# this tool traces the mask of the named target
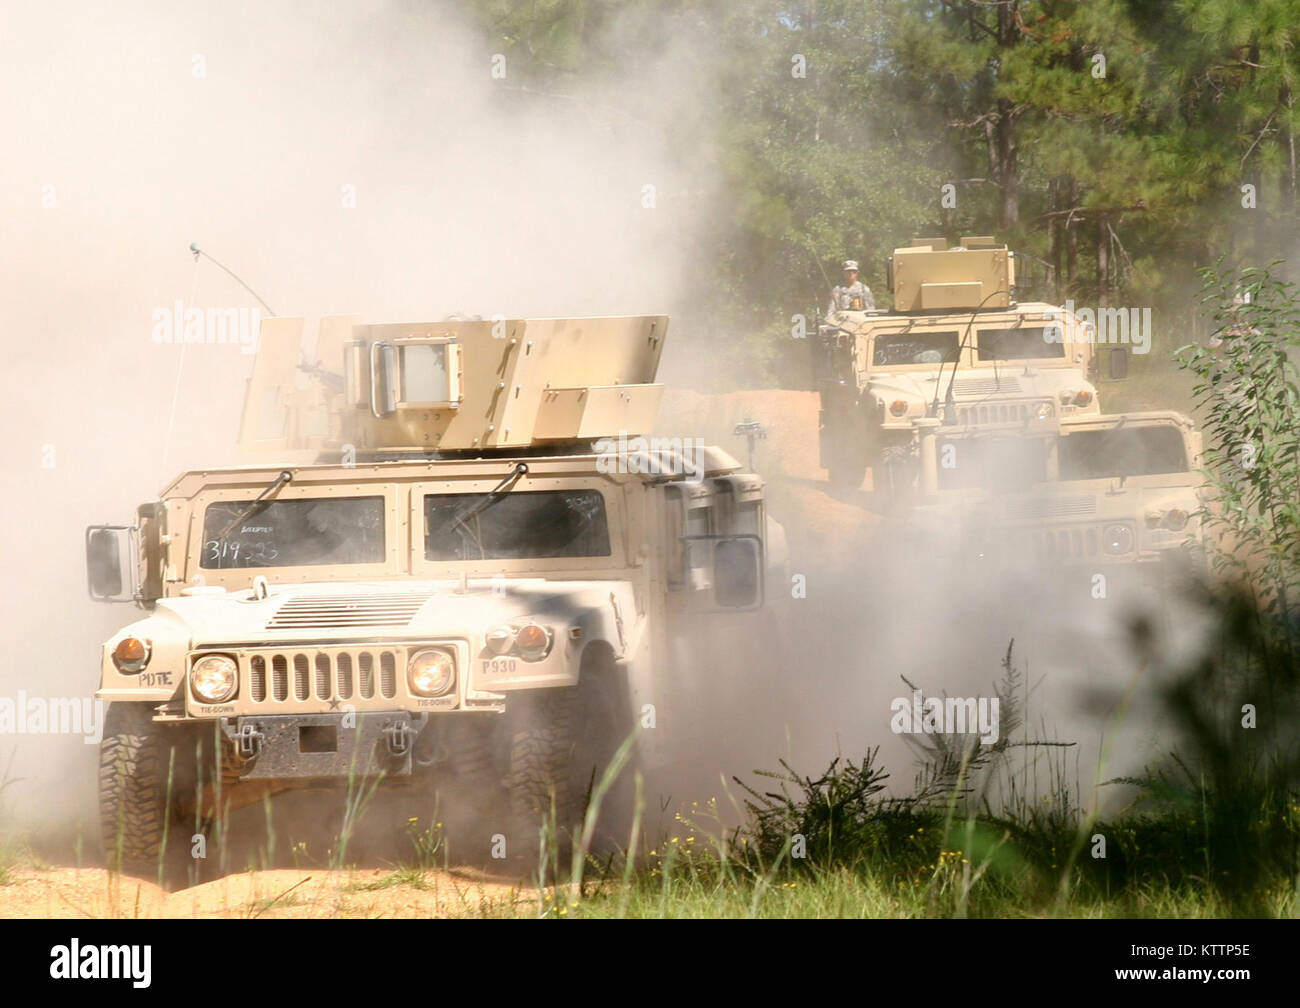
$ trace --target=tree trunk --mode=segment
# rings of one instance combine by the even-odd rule
[[[1049,260],[1052,264],[1054,285],[1053,296],[1056,303],[1062,303],[1062,288],[1063,249],[1064,245],[1063,236],[1064,218],[1052,216],[1049,233]],[[1060,178],[1054,178],[1049,181],[1049,211],[1054,214],[1061,209],[1061,195],[1062,187]]]
[[[1098,217],[1097,258],[1098,292],[1098,306],[1100,310],[1109,307],[1109,233],[1108,216],[1103,214]]]
[[[1000,218],[1003,231],[1015,228],[1019,222],[1016,114],[1012,102],[1006,98],[997,100],[997,172],[1001,193]],[[1017,25],[1019,0],[1008,0],[998,5],[998,27],[997,32],[999,51],[1013,48],[1019,39]],[[1000,63],[1005,67],[1005,53],[999,52]]]
[[[1018,185],[1017,144],[1015,115],[1010,100],[1000,99],[998,103],[999,115],[997,129],[998,171],[1001,187],[1000,221],[1005,232],[1016,227],[1019,221],[1018,204]]]
[[[1294,215],[1297,192],[1297,172],[1295,139],[1292,127],[1293,96],[1289,85],[1283,85],[1284,98],[1287,109],[1287,120],[1286,131],[1288,150],[1288,171],[1286,192],[1288,201],[1288,211]]]
[[[1064,222],[1065,236],[1065,290],[1070,294],[1074,294],[1076,272],[1078,229],[1077,223],[1072,216],[1067,215]],[[1066,190],[1065,207],[1073,208],[1077,205],[1078,197],[1078,183],[1074,178],[1070,178]]]

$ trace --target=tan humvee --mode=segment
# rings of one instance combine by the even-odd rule
[[[509,838],[512,852],[537,851],[536,827],[553,800],[562,828],[571,827],[589,787],[638,725],[673,721],[665,680],[670,643],[712,614],[753,610],[763,605],[765,568],[783,562],[781,530],[765,514],[763,482],[723,451],[691,441],[646,439],[662,387],[653,383],[667,322],[663,316],[365,326],[352,319],[324,319],[314,364],[297,364],[303,320],[268,319],[246,399],[241,445],[250,457],[272,455],[276,462],[182,473],[128,526],[95,526],[86,533],[91,594],[100,600],[133,600],[149,612],[104,643],[99,697],[111,703],[102,751],[101,802],[105,847],[134,870],[153,870],[162,856],[164,826],[179,814],[209,816],[282,789],[364,778],[407,784],[458,780],[474,793],[503,785],[517,829]],[[664,731],[644,732],[636,749],[649,766],[665,753]]]
[[[936,418],[953,427],[1032,434],[1052,431],[1060,418],[1099,412],[1097,392],[1088,375],[1096,368],[1092,331],[1062,309],[1040,302],[1015,302],[1015,253],[989,238],[964,238],[958,248],[948,249],[943,239],[919,239],[909,248],[898,248],[890,260],[890,285],[894,303],[893,311],[840,311],[823,321],[814,344],[814,370],[820,393],[820,463],[835,484],[857,488],[869,466],[877,488],[898,478],[893,469],[915,465],[914,419]]]
[[[936,421],[923,421],[918,435],[925,472],[912,517],[917,528],[955,536],[961,554],[1000,566],[1083,565],[1094,571],[1132,568],[1147,582],[1185,574],[1203,561],[1201,437],[1188,417],[1172,410],[1061,418],[1056,434],[1008,438],[992,434],[949,435]]]

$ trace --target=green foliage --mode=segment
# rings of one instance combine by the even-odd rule
[[[1300,670],[1285,651],[1284,637],[1248,594],[1229,590],[1203,596],[1188,621],[1203,620],[1213,628],[1204,650],[1176,662],[1153,650],[1148,627],[1135,623],[1132,644],[1152,680],[1167,683],[1163,705],[1177,731],[1176,748],[1165,762],[1137,777],[1109,781],[1139,788],[1131,807],[1105,822],[1089,816],[1062,775],[1054,774],[1046,787],[1020,782],[1009,756],[1060,743],[1013,740],[1009,730],[998,747],[974,748],[953,738],[933,737],[919,749],[926,761],[912,796],[887,795],[873,749],[858,763],[838,758],[819,776],[800,775],[787,765],[759,776],[780,782],[780,788],[760,793],[745,785],[749,822],[733,836],[725,857],[734,865],[733,880],[766,878],[771,885],[826,883],[848,871],[873,890],[905,900],[911,912],[932,915],[1079,914],[1081,907],[1102,906],[1117,912],[1153,913],[1150,894],[1212,914],[1266,916],[1293,912],[1300,869]],[[1009,649],[997,691],[1010,701],[1012,719],[1019,680]],[[1258,726],[1245,727],[1245,704],[1257,713]],[[694,863],[692,885],[710,875]],[[1091,856],[1099,836],[1105,843],[1104,857]]]
[[[1300,591],[1300,431],[1295,424],[1300,411],[1300,387],[1294,355],[1300,347],[1300,294],[1295,285],[1275,276],[1272,267],[1231,272],[1220,268],[1204,270],[1203,301],[1213,308],[1215,328],[1211,346],[1188,345],[1179,349],[1179,362],[1195,376],[1194,394],[1205,418],[1207,474],[1215,497],[1204,514],[1207,527],[1216,534],[1215,562],[1218,569],[1255,585],[1265,612],[1284,632],[1284,638],[1292,654]]]
[[[1193,323],[1194,268],[1220,257],[1247,265],[1290,254],[1298,222],[1295,83],[1300,0],[1003,0],[810,0],[798,4],[769,0],[738,5],[719,0],[474,0],[469,9],[488,43],[510,60],[510,96],[525,90],[564,102],[585,95],[613,122],[657,123],[685,161],[698,160],[721,176],[708,208],[708,239],[688,252],[703,266],[696,279],[698,316],[711,322],[686,333],[703,355],[743,381],[800,386],[808,379],[802,348],[789,338],[790,317],[822,306],[839,259],[852,256],[884,305],[884,257],[914,236],[994,233],[1053,265],[1056,280],[1042,296],[1154,305],[1158,342]],[[664,62],[686,65],[699,84],[699,102],[667,112],[655,89],[619,91],[620,108],[607,108],[603,85],[646,73]],[[940,207],[940,186],[956,185],[956,209]],[[1256,208],[1243,208],[1243,185],[1255,186]],[[795,56],[805,63],[803,76],[792,73]]]

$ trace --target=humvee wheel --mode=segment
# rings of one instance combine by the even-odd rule
[[[915,495],[916,466],[907,448],[902,446],[889,446],[882,451],[879,463],[873,470],[873,485],[878,496],[883,499],[885,510],[892,513],[904,512],[910,505]]]
[[[184,846],[178,838],[180,824],[174,800],[182,774],[183,747],[175,744],[151,718],[151,704],[119,703],[109,705],[100,749],[99,794],[101,834],[109,867],[147,879],[175,872],[174,858],[165,858],[163,849],[165,833],[171,850]],[[169,773],[172,791],[168,795]]]
[[[843,492],[851,492],[860,488],[875,450],[876,437],[869,433],[862,444],[839,444],[827,466],[829,483],[837,490]]]
[[[540,831],[553,820],[556,849],[566,853],[580,834],[588,799],[632,729],[627,708],[612,673],[585,672],[578,687],[540,690],[516,698],[509,743],[510,753],[506,782],[514,827],[515,851],[531,861],[541,851]],[[630,782],[635,774],[632,758],[602,802],[593,846],[626,845],[630,815]]]
[[[843,491],[852,491],[860,488],[866,473],[867,465],[863,463],[839,461],[828,470],[829,481],[834,488]]]

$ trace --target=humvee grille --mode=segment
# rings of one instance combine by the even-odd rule
[[[1073,529],[1041,530],[1032,533],[1031,540],[1035,554],[1041,558],[1064,559],[1077,559],[1098,556],[1098,532],[1094,529],[1071,528]]]
[[[393,699],[396,695],[397,656],[393,650],[361,650],[307,653],[301,652],[271,652],[253,655],[249,660],[249,687],[252,700],[259,703],[267,701],[269,688],[270,699],[275,702],[287,702],[291,689],[295,701],[344,701],[356,698],[371,699],[376,696],[376,685],[382,699]]]
[[[1114,554],[1107,549],[1106,531],[1116,523],[1051,528],[1006,526],[989,530],[982,539],[983,548],[993,554],[1015,555],[1030,561],[1065,562],[1094,560],[1131,561],[1138,558],[1132,550]],[[1126,524],[1130,534],[1133,528]]]
[[[1096,499],[1091,496],[1071,496],[1069,497],[1052,497],[1018,501],[1007,504],[1007,516],[1012,519],[1026,519],[1092,515],[1096,510]]]
[[[428,593],[392,592],[383,594],[300,596],[289,600],[281,606],[267,625],[267,629],[324,628],[375,626],[406,626],[430,597]]]
[[[1038,403],[1020,401],[1005,403],[990,403],[956,408],[957,421],[959,425],[965,425],[1009,423],[1020,423],[1033,419]]]

